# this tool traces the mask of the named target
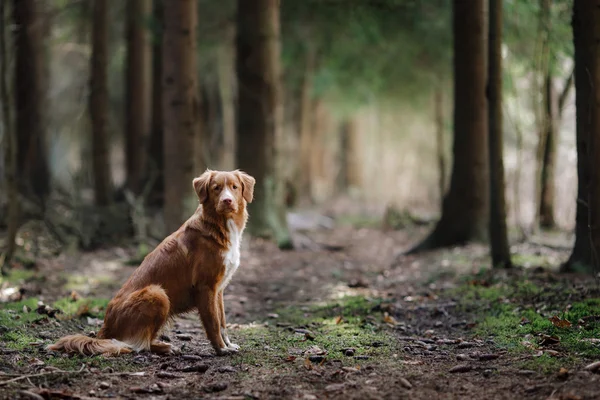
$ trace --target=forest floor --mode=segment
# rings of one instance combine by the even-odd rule
[[[568,256],[568,246],[544,246],[527,243],[514,245],[515,262],[526,267],[505,271],[490,271],[486,247],[477,245],[400,258],[396,255],[428,231],[423,227],[394,231],[339,222],[335,226],[296,233],[299,250],[282,251],[264,240],[246,238],[242,251],[242,264],[225,294],[230,337],[242,347],[237,355],[216,357],[206,339],[196,314],[180,317],[164,338],[182,349],[181,355],[160,356],[144,353],[111,358],[70,356],[45,351],[45,345],[68,333],[97,331],[107,302],[136,266],[129,262],[138,251],[133,247],[103,249],[85,253],[67,252],[55,257],[39,257],[33,269],[17,269],[2,281],[0,312],[0,398],[57,399],[117,398],[168,399],[206,398],[224,399],[600,399],[600,287],[593,277],[557,274],[552,269]]]

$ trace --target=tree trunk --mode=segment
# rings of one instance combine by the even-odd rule
[[[19,207],[17,177],[17,165],[18,143],[15,130],[13,110],[13,99],[9,87],[9,85],[13,78],[13,72],[9,70],[10,60],[8,55],[12,53],[10,45],[10,31],[6,28],[11,25],[8,22],[7,2],[0,0],[0,102],[2,105],[2,130],[4,133],[4,147],[5,173],[8,213],[7,218],[7,224],[6,247],[0,261],[0,269],[4,272],[9,265],[16,248],[16,237],[19,225]]]
[[[180,0],[164,8],[163,59],[163,77],[164,167],[164,186],[165,190],[164,207],[165,226],[168,232],[173,232],[185,221],[194,210],[197,204],[197,198],[192,188],[192,179],[201,171],[195,171],[195,140],[199,132],[199,117],[200,111],[196,61],[197,47],[196,29],[197,25],[197,0]]]
[[[222,115],[223,146],[221,151],[220,164],[222,169],[227,170],[232,170],[236,168],[236,163],[235,156],[236,152],[235,117],[235,84],[234,80],[235,76],[235,25],[227,25],[225,41],[219,46],[218,60],[219,64],[218,75],[218,81],[220,96]]]
[[[312,47],[308,45],[305,55],[305,62],[300,95],[299,126],[300,158],[298,180],[299,184],[297,189],[301,196],[306,198],[312,201],[311,190],[311,181],[313,177],[312,158],[314,147],[314,134],[313,130],[314,110],[314,103],[312,99],[312,95],[315,61],[315,53]]]
[[[541,185],[539,209],[539,222],[541,227],[547,229],[551,229],[556,227],[554,216],[554,189],[556,150],[556,130],[558,118],[558,113],[557,109],[558,103],[553,85],[553,80],[549,70],[545,78],[544,97],[544,106],[543,141],[541,173]]]
[[[485,89],[486,83],[486,32],[484,0],[475,0],[468,2],[460,0],[454,0],[453,5],[454,55],[454,136],[453,151],[454,161],[449,191],[444,200],[441,218],[431,234],[422,242],[408,252],[411,253],[441,247],[464,244],[473,240],[484,240],[488,237],[489,187],[487,132],[487,105]]]
[[[16,28],[15,35],[16,64],[15,69],[15,93],[16,131],[18,144],[17,165],[17,177],[26,195],[33,195],[43,204],[50,191],[50,175],[46,147],[46,126],[44,112],[45,96],[45,60],[43,23],[38,9],[39,5],[36,0],[13,0],[13,17]]]
[[[443,91],[441,87],[441,82],[438,82],[438,86],[434,89],[434,108],[436,132],[436,152],[438,168],[438,186],[441,201],[444,197],[446,186],[446,164],[445,155],[444,132],[443,95]]]
[[[507,232],[504,169],[503,160],[503,152],[502,73],[502,0],[489,0],[488,75],[488,96],[489,134],[488,143],[490,167],[490,222],[489,226],[492,263],[492,267],[506,268],[512,265],[510,255]]]
[[[341,189],[344,191],[352,190],[360,186],[361,181],[360,172],[359,149],[358,151],[359,143],[358,144],[359,135],[356,121],[353,117],[349,117],[341,124],[341,139],[342,143],[341,154]]]
[[[109,102],[107,84],[108,42],[108,0],[95,0],[93,7],[92,50],[90,69],[90,92],[89,105],[92,127],[93,171],[94,179],[95,203],[99,206],[107,206],[111,201],[112,189],[109,156],[108,111]]]
[[[163,5],[163,0],[154,0],[153,17],[155,29],[153,30],[152,69],[152,109],[151,134],[149,148],[149,156],[147,164],[147,174],[146,179],[154,178],[150,195],[150,202],[155,205],[163,207],[164,198],[164,172],[163,141],[162,80],[162,54],[163,50],[162,46],[164,26]]]
[[[573,17],[572,21],[575,55],[576,122],[578,188],[575,235],[576,235],[574,247],[569,259],[560,269],[564,272],[580,271],[589,272],[594,272],[600,252],[600,233],[598,229],[600,213],[600,183],[598,179],[597,170],[600,166],[600,144],[598,138],[600,134],[600,111],[599,107],[600,95],[600,67],[598,43],[600,43],[599,30],[600,19],[598,1],[575,0],[573,7]]]
[[[150,113],[152,105],[152,48],[150,32],[146,25],[152,11],[152,0],[128,0],[126,6],[126,39],[127,45],[125,82],[126,86],[126,94],[125,105],[126,109],[125,122],[126,154],[126,187],[135,194],[140,194],[142,187],[142,181],[144,177],[145,163],[145,143],[150,131],[151,119]]]
[[[254,176],[257,182],[256,198],[250,205],[250,218],[249,231],[256,235],[274,237],[280,247],[291,247],[291,240],[286,221],[282,179],[278,161],[281,133],[283,129],[283,102],[280,59],[280,19],[279,0],[238,0],[236,45],[237,49],[236,70],[238,78],[238,107],[237,130],[238,146],[237,151],[239,167]]]

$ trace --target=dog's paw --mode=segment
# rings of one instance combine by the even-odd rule
[[[234,350],[238,351],[240,348],[241,347],[237,344],[229,342],[228,344],[227,342],[227,347]]]
[[[215,349],[215,350],[218,356],[224,356],[234,354],[238,352],[238,350],[234,348],[230,347],[223,347],[225,348]]]

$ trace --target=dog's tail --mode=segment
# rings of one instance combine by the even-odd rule
[[[132,352],[132,348],[125,343],[114,339],[101,339],[93,338],[80,334],[76,334],[63,337],[53,344],[47,347],[48,350],[57,351],[64,351],[70,353],[77,353],[88,356],[101,354],[106,355],[116,355],[130,353]]]

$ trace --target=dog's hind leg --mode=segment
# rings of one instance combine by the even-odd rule
[[[152,350],[152,346],[161,328],[168,320],[170,309],[170,301],[164,289],[157,285],[149,285],[118,300],[114,298],[115,304],[109,304],[104,329],[99,333],[104,337],[115,338],[127,344],[135,351]]]

